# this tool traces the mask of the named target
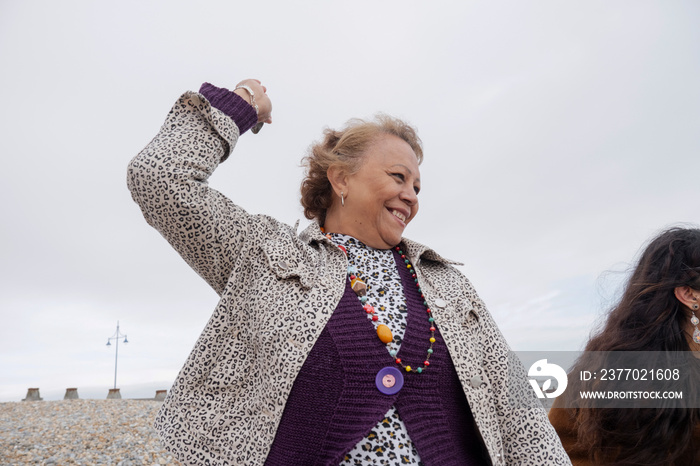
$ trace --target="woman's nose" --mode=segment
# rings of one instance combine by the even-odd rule
[[[415,205],[418,201],[418,198],[413,187],[409,187],[409,188],[403,190],[401,196],[402,200],[403,200],[411,205]]]

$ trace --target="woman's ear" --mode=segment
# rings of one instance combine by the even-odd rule
[[[327,176],[332,188],[337,196],[340,197],[342,192],[346,198],[348,194],[348,177],[346,171],[342,167],[335,165],[332,166],[327,169]]]
[[[698,306],[700,303],[699,295],[700,297],[700,291],[695,290],[688,286],[682,286],[674,288],[674,293],[676,297],[682,304],[691,309],[694,309],[694,306]]]

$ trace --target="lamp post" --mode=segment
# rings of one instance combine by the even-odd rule
[[[124,338],[123,343],[128,343],[127,335],[123,334],[120,334],[119,325],[119,320],[117,323],[116,333],[113,336],[108,338],[107,346],[111,346],[111,340],[116,340],[115,365],[114,388],[116,391],[117,371],[118,347],[119,340],[122,336]]]

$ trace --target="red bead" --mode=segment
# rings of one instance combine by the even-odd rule
[[[375,323],[378,319],[379,318],[375,315],[372,315],[372,321],[375,321]]]
[[[401,364],[401,362],[402,362],[400,358],[398,358],[395,360],[397,364]]]
[[[432,311],[428,308],[426,311],[429,315]]]
[[[405,255],[401,255],[401,258],[404,259],[407,257]]]
[[[425,362],[424,360],[424,365],[427,366],[431,365],[430,364],[428,360],[426,360]]]
[[[430,327],[430,331],[433,332],[437,329],[434,327]]]
[[[354,275],[350,275],[349,279],[352,280],[356,279],[357,277]]]

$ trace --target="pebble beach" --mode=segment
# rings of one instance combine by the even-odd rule
[[[144,400],[78,400],[17,402],[0,403],[0,465],[20,465],[29,464],[52,465],[112,465],[125,466],[179,464],[170,454],[163,449],[152,425],[153,420],[162,403],[158,401]]]

